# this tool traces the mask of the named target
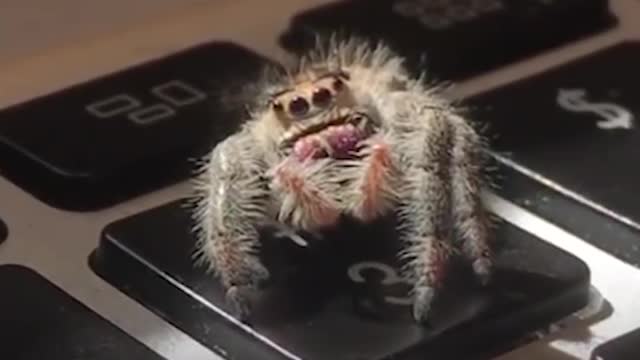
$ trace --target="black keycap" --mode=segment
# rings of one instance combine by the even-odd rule
[[[25,360],[108,360],[117,359],[162,360],[163,358],[73,298],[43,277],[31,269],[16,265],[2,265],[0,269],[0,340],[0,359]]]
[[[591,356],[590,360],[634,360],[638,358],[638,354],[640,354],[640,328],[638,328],[606,342],[595,348]]]
[[[616,23],[606,0],[575,0],[559,1],[537,0],[349,0],[336,2],[305,11],[294,16],[288,29],[280,38],[281,46],[293,52],[300,52],[313,46],[316,34],[327,35],[333,33],[357,36],[375,40],[382,39],[389,43],[395,51],[408,58],[407,64],[411,70],[427,71],[429,78],[435,80],[456,80],[487,71],[608,28]]]
[[[640,178],[638,149],[640,145],[640,84],[640,75],[635,69],[640,58],[640,43],[617,44],[559,67],[471,98],[464,105],[469,107],[471,116],[482,125],[488,127],[487,134],[492,137],[492,145],[498,157],[505,164],[501,179],[500,193],[572,232],[613,255],[636,266],[640,266],[640,205],[637,200]]]
[[[0,219],[0,244],[5,241],[8,235],[8,230],[6,224],[4,223],[2,219]]]
[[[93,270],[109,282],[215,351],[233,358],[285,359],[289,358],[350,360],[361,359],[488,358],[510,347],[524,335],[566,316],[588,304],[589,270],[579,259],[505,223],[497,227],[499,252],[495,282],[485,289],[476,284],[465,262],[454,262],[446,290],[436,304],[430,326],[423,327],[413,322],[407,284],[398,279],[396,257],[397,245],[391,225],[383,222],[369,227],[347,226],[326,237],[324,241],[304,248],[287,239],[265,232],[262,238],[263,260],[272,273],[272,283],[258,296],[250,329],[235,321],[217,280],[193,263],[195,241],[187,204],[178,200],[108,225],[105,229],[99,246],[89,259]]]
[[[75,86],[53,94],[11,107],[0,112],[0,170],[12,180],[52,206],[74,210],[89,210],[101,208],[183,179],[193,172],[193,158],[202,155],[211,143],[227,135],[237,127],[239,117],[245,112],[245,104],[229,100],[248,81],[254,80],[268,60],[249,50],[230,43],[214,42],[192,48]]]

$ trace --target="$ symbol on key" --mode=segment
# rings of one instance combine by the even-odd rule
[[[597,126],[602,129],[613,129],[617,128],[632,129],[634,117],[632,113],[628,110],[621,106],[613,103],[599,102],[590,102],[585,99],[586,91],[582,89],[558,89],[557,103],[566,110],[574,112],[589,112],[594,113],[605,119],[597,122]]]

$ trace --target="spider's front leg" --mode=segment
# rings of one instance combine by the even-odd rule
[[[465,120],[446,109],[438,109],[431,112],[425,122],[416,121],[398,130],[397,147],[406,160],[405,184],[401,191],[400,218],[403,222],[404,238],[407,244],[404,254],[408,259],[408,275],[414,282],[414,318],[421,322],[427,319],[434,297],[442,284],[455,229],[459,230],[462,240],[462,251],[472,262],[474,271],[485,285],[489,280],[492,264],[488,241],[489,229],[487,216],[481,200],[482,172],[484,153],[479,136]]]
[[[237,316],[244,321],[251,314],[249,296],[260,284],[268,279],[270,274],[258,257],[259,237],[259,228],[268,223],[268,211],[270,198],[267,181],[263,175],[263,167],[251,136],[244,132],[232,136],[223,141],[214,149],[206,166],[206,170],[200,180],[200,198],[195,216],[199,237],[198,241],[200,254],[213,272],[219,277],[226,292],[227,301],[235,308]]]
[[[414,299],[413,316],[416,321],[423,323],[427,321],[434,298],[443,282],[451,244],[450,237],[449,219],[451,210],[451,180],[449,172],[452,133],[445,118],[435,117],[424,124],[417,123],[398,132],[394,145],[404,159],[403,164],[404,181],[399,190],[399,206],[398,211],[401,237],[404,247],[401,256],[405,261],[404,275],[413,283],[413,293]]]

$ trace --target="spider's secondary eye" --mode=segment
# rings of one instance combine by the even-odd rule
[[[273,101],[271,104],[273,110],[277,111],[279,112],[283,110],[283,107],[281,103],[277,101]]]
[[[344,83],[340,78],[336,78],[333,82],[332,84],[333,88],[335,91],[339,91],[343,89],[344,87]]]
[[[314,91],[312,99],[313,104],[318,107],[324,107],[328,105],[331,101],[332,95],[330,91],[328,89],[324,88],[319,88]]]
[[[297,117],[305,115],[308,111],[310,107],[309,103],[308,102],[305,98],[301,97],[295,97],[289,104],[289,112],[293,115]]]

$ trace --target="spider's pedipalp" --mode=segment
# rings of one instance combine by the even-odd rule
[[[277,201],[280,205],[278,211],[277,220],[293,228],[308,231],[313,231],[335,225],[340,217],[341,212],[339,204],[335,195],[337,191],[335,181],[330,174],[330,167],[326,161],[320,161],[312,165],[307,165],[300,163],[294,158],[288,157],[276,167],[271,176],[273,180],[271,184],[272,188],[279,196]]]
[[[352,162],[352,166],[344,170],[345,178],[352,182],[351,192],[345,198],[345,207],[351,215],[362,222],[367,223],[375,220],[392,210],[398,199],[397,188],[400,184],[401,175],[391,145],[391,137],[382,132],[363,142],[363,148],[358,154],[362,160]]]

